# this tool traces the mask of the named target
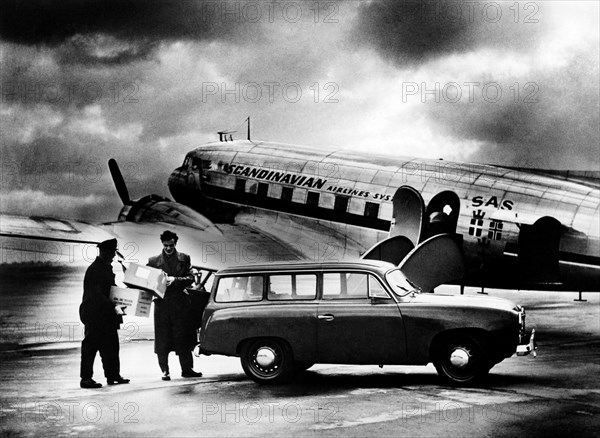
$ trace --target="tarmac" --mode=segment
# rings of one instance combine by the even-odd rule
[[[180,377],[176,355],[170,355],[172,381],[162,382],[152,344],[153,330],[151,318],[128,317],[120,333],[122,376],[132,379],[128,385],[104,386],[98,390],[79,389],[79,369],[81,330],[76,311],[81,297],[82,268],[61,270],[41,269],[26,277],[17,272],[0,275],[0,311],[2,334],[0,341],[0,435],[5,436],[71,437],[76,436],[311,436],[564,436],[597,436],[600,424],[600,294],[584,293],[585,302],[575,302],[576,293],[491,291],[490,296],[502,296],[526,306],[528,327],[535,327],[539,337],[538,358],[512,356],[493,368],[484,386],[472,388],[453,388],[442,386],[433,367],[361,366],[317,364],[288,384],[270,387],[257,385],[245,377],[238,358],[215,356],[195,358],[195,368],[205,373],[202,378],[185,379]],[[99,357],[95,365],[95,380],[104,383]],[[444,292],[458,294],[455,288],[447,288]]]

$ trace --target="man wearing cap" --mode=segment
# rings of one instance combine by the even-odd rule
[[[185,292],[185,288],[193,283],[194,279],[189,255],[177,251],[175,247],[178,240],[178,235],[170,231],[165,231],[160,237],[163,247],[161,254],[150,258],[147,265],[164,271],[167,276],[167,288],[163,299],[154,297],[155,350],[162,373],[162,380],[170,380],[168,357],[170,351],[175,351],[178,356],[182,372],[182,377],[201,377],[202,373],[193,370],[193,357],[191,352],[196,344],[196,333],[190,312],[190,296]]]
[[[117,250],[117,239],[110,239],[98,244],[99,255],[86,271],[84,279],[84,290],[82,303],[79,310],[81,320],[85,326],[84,337],[82,344],[81,356],[80,387],[85,388],[98,388],[103,386],[93,380],[93,366],[96,354],[99,350],[102,361],[105,376],[109,385],[129,383],[129,379],[124,379],[120,374],[119,347],[118,330],[122,321],[123,310],[114,304],[109,297],[111,286],[115,285],[115,278],[111,264]]]

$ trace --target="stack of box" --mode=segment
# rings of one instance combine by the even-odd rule
[[[152,298],[152,294],[151,292],[138,289],[128,288],[123,288],[112,286],[110,292],[110,298],[115,304],[124,307],[125,314],[144,317],[149,317]]]
[[[133,263],[130,264],[125,273],[124,283],[129,286],[155,293],[158,297],[163,298],[167,287],[166,280],[166,275],[162,270],[146,266]]]
[[[116,305],[123,306],[126,314],[145,317],[149,317],[153,293],[163,299],[166,289],[166,275],[162,270],[142,265],[131,263],[125,272],[124,283],[130,288],[111,287],[110,298]]]

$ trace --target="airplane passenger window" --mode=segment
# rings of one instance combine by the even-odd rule
[[[265,197],[267,196],[268,192],[269,185],[266,183],[260,183],[258,184],[257,195]]]
[[[335,197],[334,210],[337,211],[346,212],[347,210],[349,201],[349,197],[345,196],[337,196]]]
[[[313,192],[309,191],[307,194],[307,198],[306,203],[307,206],[318,206],[319,200],[319,195],[321,195],[317,192]]]
[[[365,207],[364,216],[367,217],[372,218],[376,218],[378,217],[379,209],[379,204],[370,202],[366,202]]]
[[[237,191],[245,192],[246,184],[246,180],[244,179],[236,178],[235,189]]]
[[[289,187],[282,187],[281,200],[291,202],[293,195],[293,188]]]

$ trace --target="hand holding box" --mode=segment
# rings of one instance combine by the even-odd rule
[[[152,298],[152,292],[130,288],[123,288],[112,286],[110,292],[110,298],[115,304],[117,309],[121,309],[125,310],[127,314],[144,317],[149,317]]]
[[[164,298],[167,285],[167,276],[162,270],[134,263],[131,263],[125,273],[124,283],[129,286],[150,291],[154,293],[161,298]]]

